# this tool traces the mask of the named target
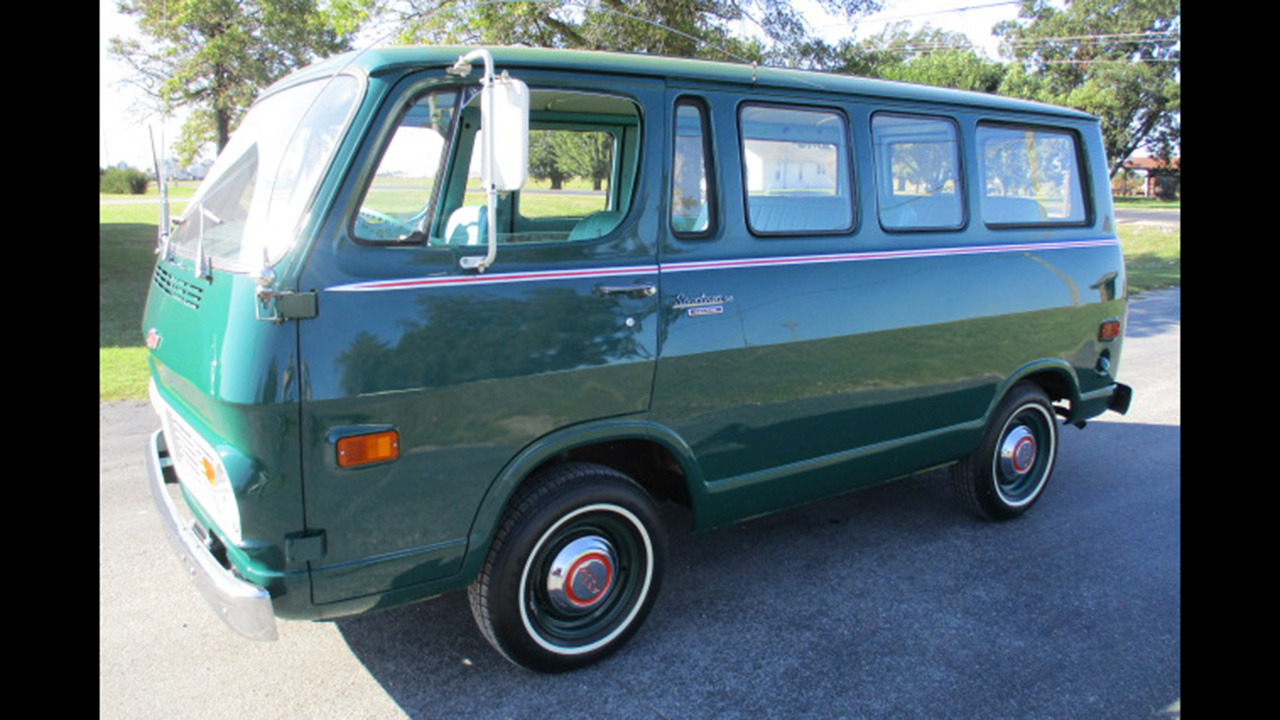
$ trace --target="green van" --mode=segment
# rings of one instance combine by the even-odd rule
[[[333,58],[297,72],[262,93],[181,218],[163,230],[143,323],[160,426],[147,450],[153,494],[173,542],[205,596],[231,628],[252,639],[275,639],[277,618],[323,620],[384,608],[465,588],[482,634],[510,661],[546,672],[577,668],[616,650],[638,629],[657,598],[666,559],[659,502],[688,506],[697,531],[949,465],[959,497],[983,518],[1018,517],[1040,497],[1054,468],[1059,427],[1128,407],[1131,390],[1116,380],[1128,302],[1098,120],[1074,110],[946,89],[724,63],[551,50],[422,47],[372,50]]]

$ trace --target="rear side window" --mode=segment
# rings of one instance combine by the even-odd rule
[[[987,225],[1083,224],[1087,217],[1082,189],[1081,168],[1075,135],[1069,132],[1045,129],[989,125],[979,125],[976,136],[983,180],[981,204],[984,221]]]
[[[671,205],[671,226],[674,233],[682,237],[696,237],[709,235],[713,230],[714,217],[711,157],[705,109],[701,104],[691,100],[682,100],[676,105],[674,154],[673,161]]]
[[[846,120],[841,113],[829,110],[757,105],[744,105],[740,112],[741,135],[749,228],[757,234],[818,234],[847,232],[853,227],[853,210]]]
[[[882,227],[888,230],[935,230],[958,229],[964,225],[963,199],[959,171],[959,148],[955,124],[950,119],[878,113],[872,118],[872,133],[876,166],[879,219]]]

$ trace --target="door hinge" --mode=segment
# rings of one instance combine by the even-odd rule
[[[318,313],[318,300],[315,292],[274,291],[265,286],[259,286],[256,292],[255,315],[257,319],[278,322],[314,318]]]
[[[321,530],[313,530],[286,536],[285,541],[286,561],[292,563],[297,563],[320,560],[326,552],[326,545],[325,532]]]
[[[276,308],[281,319],[305,319],[317,317],[318,312],[318,300],[315,292],[282,292],[275,295]]]

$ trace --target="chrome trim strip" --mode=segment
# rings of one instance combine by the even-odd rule
[[[1014,252],[1027,252],[1118,245],[1120,241],[1113,239],[1060,242],[927,248],[892,251],[875,251],[821,254],[816,255],[716,260],[664,264],[660,267],[662,272],[681,272],[762,267],[872,261],[880,260],[907,259]]]
[[[446,275],[350,283],[325,288],[325,292],[374,292],[410,289],[550,281],[584,278],[602,278],[729,269],[906,259],[1016,252],[1037,252],[1094,247],[1118,246],[1120,241],[1114,238],[1040,243],[1020,243],[1010,244],[835,253],[797,256],[746,258],[666,263],[657,265],[501,273],[460,276]]]
[[[158,430],[150,436],[147,452],[148,476],[154,502],[163,524],[166,536],[202,595],[220,618],[237,633],[251,640],[272,641],[278,638],[271,597],[265,589],[237,577],[217,561],[189,525],[183,520],[175,503],[166,490],[166,467],[162,457],[168,450],[164,445],[163,431]]]

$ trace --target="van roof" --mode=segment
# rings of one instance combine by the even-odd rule
[[[997,95],[919,84],[832,73],[713,61],[640,54],[502,46],[483,46],[492,53],[497,73],[505,67],[551,68],[658,77],[732,84],[743,86],[802,89],[851,95],[963,106],[976,106],[991,109],[1054,115],[1087,120],[1097,120],[1093,115],[1069,108]],[[475,46],[401,46],[349,52],[313,64],[283,82],[333,73],[341,69],[355,68],[372,75],[409,68],[449,65]]]

